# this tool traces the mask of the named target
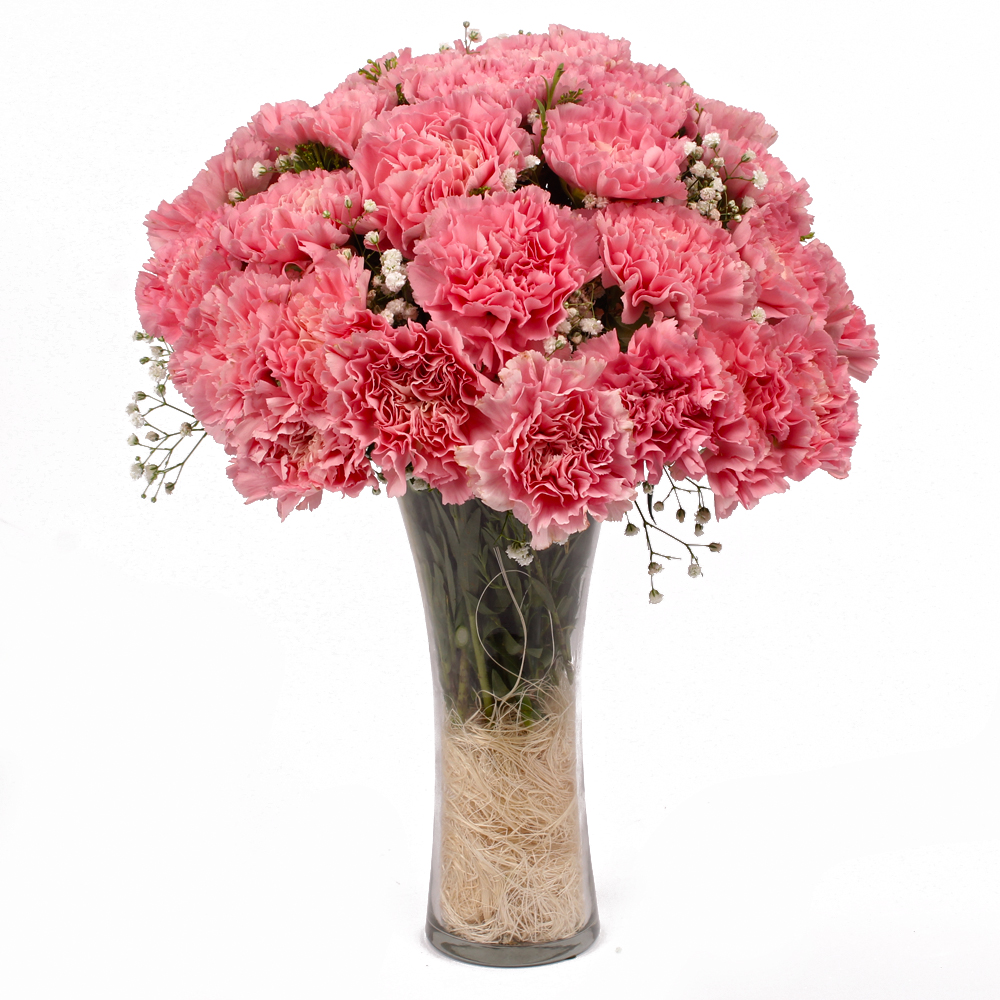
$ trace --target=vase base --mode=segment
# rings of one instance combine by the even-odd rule
[[[600,926],[596,913],[589,923],[572,937],[545,943],[499,945],[473,942],[450,933],[442,928],[432,919],[428,919],[426,927],[427,938],[434,948],[449,957],[470,964],[495,967],[528,967],[549,964],[574,958],[589,948],[598,937]]]

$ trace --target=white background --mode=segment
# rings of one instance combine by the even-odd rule
[[[493,5],[479,12],[457,3],[269,4],[249,2],[23,4],[5,14],[2,107],[4,148],[0,544],[3,586],[0,685],[0,994],[7,1000],[101,996],[102,1000],[253,1000],[257,998],[674,997],[692,1000],[995,1000],[1000,993],[1000,754],[996,670],[996,141],[986,30],[971,4],[787,3]],[[206,443],[175,495],[151,507],[128,476],[126,402],[149,383],[136,362],[134,277],[146,257],[143,214],[185,187],[207,157],[265,101],[319,98],[366,59],[409,44],[417,54],[456,36],[466,16],[487,33],[544,28],[551,20],[631,38],[636,59],[678,66],[701,93],[764,112],[781,133],[775,152],[811,183],[818,236],[832,246],[883,344],[883,362],[862,392],[862,431],[848,481],[818,475],[708,531],[725,546],[694,582],[678,563],[663,575],[664,604],[648,606],[641,544],[606,526],[591,596],[586,649],[584,725],[592,847],[604,931],[596,947],[575,961],[536,970],[473,969],[437,956],[422,941],[433,801],[430,680],[417,586],[398,513],[386,498],[325,502],[280,524],[270,502],[244,507],[225,475],[222,451]]]

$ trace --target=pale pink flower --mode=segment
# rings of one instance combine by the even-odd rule
[[[519,127],[520,113],[466,90],[445,97],[429,100],[415,106],[401,106],[384,113],[366,127],[352,164],[364,183],[365,195],[378,206],[371,216],[372,224],[384,230],[391,245],[411,255],[415,242],[424,235],[424,220],[442,198],[481,189],[503,191],[501,177],[508,168],[519,169],[524,156],[532,152],[531,136]]]
[[[808,317],[797,314],[772,325],[740,324],[729,320],[706,325],[699,333],[699,341],[715,350],[743,393],[748,429],[743,441],[710,440],[702,454],[719,517],[727,516],[738,503],[750,509],[766,494],[787,490],[789,480],[799,480],[817,469],[824,469],[839,479],[848,474],[851,450],[858,431],[856,394],[850,385],[846,359],[839,358],[827,333],[812,326]]]
[[[478,404],[488,423],[469,446],[457,449],[457,460],[468,467],[475,494],[494,510],[510,511],[531,530],[533,548],[542,549],[588,526],[588,518],[618,520],[629,508],[634,497],[636,474],[630,439],[631,422],[618,392],[597,386],[605,363],[594,357],[570,360],[546,359],[535,351],[515,356],[500,373],[500,385],[495,396],[485,398]]]
[[[217,287],[224,287],[241,272],[238,264],[225,254],[219,242],[219,222],[222,211],[217,209],[198,220],[188,233],[162,245],[139,274],[136,287],[136,301],[143,329],[152,336],[159,336],[172,346],[182,335],[196,333],[204,324],[203,306],[206,296]]]
[[[231,193],[237,191],[243,199],[266,189],[273,177],[272,173],[254,174],[254,165],[268,159],[274,152],[245,126],[237,130],[227,143],[223,152],[211,158],[204,169],[196,176],[190,187],[171,203],[164,202],[145,218],[151,247],[156,251],[166,242],[189,235],[200,218],[231,202]]]
[[[832,339],[839,354],[847,359],[849,375],[866,382],[874,370],[879,356],[873,325],[867,324],[864,312],[855,304],[853,294],[847,285],[843,267],[833,256],[829,247],[816,239],[802,246],[802,254],[812,265],[817,283],[821,283],[825,300],[825,330]]]
[[[691,107],[691,122],[693,127],[686,129],[691,136],[697,133],[704,135],[714,132],[724,133],[728,138],[735,140],[745,140],[755,145],[755,151],[769,147],[777,138],[777,131],[765,121],[763,115],[700,96],[695,95]],[[700,111],[693,110],[696,104]]]
[[[271,154],[272,159],[280,153],[292,153],[297,145],[314,142],[332,149],[347,160],[352,158],[364,124],[374,118],[386,108],[395,105],[395,93],[366,86],[345,84],[328,93],[318,105],[312,107],[303,101],[289,101],[274,105],[264,105],[251,121],[251,130],[276,151]]]
[[[446,198],[426,221],[427,237],[417,244],[415,259],[409,266],[409,277],[417,302],[436,320],[453,324],[460,329],[473,362],[495,369],[513,355],[543,342],[565,316],[565,297],[601,272],[596,230],[584,218],[568,209],[551,204],[548,193],[535,185],[483,198]]]
[[[666,317],[676,317],[685,329],[695,329],[703,316],[738,317],[748,314],[750,306],[745,269],[738,251],[726,229],[703,218],[696,212],[685,207],[662,204],[634,205],[619,202],[596,216],[595,221],[601,236],[605,288],[617,284],[622,290],[624,323],[635,323],[647,308]]]
[[[307,261],[347,242],[363,213],[363,198],[359,181],[352,170],[314,171],[284,174],[266,191],[225,210],[219,239],[228,252],[240,260],[271,264]],[[351,208],[346,207],[345,201],[351,201]]]
[[[297,505],[316,506],[320,490],[337,490],[352,496],[376,482],[362,445],[331,416],[330,395],[336,384],[326,364],[333,345],[360,329],[387,329],[387,323],[364,309],[368,275],[359,256],[347,261],[339,252],[332,252],[298,281],[248,268],[233,284],[215,323],[215,341],[210,346],[182,341],[170,362],[174,382],[207,430],[233,457],[230,473],[236,486],[250,501],[270,497],[278,499],[282,518]]]
[[[674,137],[686,115],[686,102],[680,96],[665,104],[634,103],[626,105],[610,97],[599,97],[587,105],[564,104],[547,112],[548,129],[544,143],[544,155],[551,169],[575,188],[603,197],[638,200],[662,197],[686,199],[686,187],[678,178],[686,158],[683,152],[684,138]]]
[[[426,328],[414,322],[399,327],[359,333],[337,345],[327,361],[337,383],[331,409],[340,426],[347,427],[362,446],[374,445],[371,457],[386,477],[388,496],[401,496],[407,489],[408,470],[440,491],[445,503],[462,503],[471,497],[466,469],[455,461],[456,448],[466,445],[482,418],[475,404],[492,389],[492,384],[472,367],[457,332],[431,322]]]

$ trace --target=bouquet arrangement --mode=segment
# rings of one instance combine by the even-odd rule
[[[657,511],[686,491],[697,497],[696,534],[709,518],[708,490],[720,518],[819,469],[846,477],[858,426],[854,378],[866,380],[877,361],[876,341],[829,248],[813,236],[807,188],[769,150],[777,134],[760,115],[698,95],[678,71],[631,61],[628,42],[554,25],[547,32],[480,39],[477,31],[436,53],[414,57],[408,49],[370,61],[314,106],[298,100],[263,106],[174,202],[164,202],[146,218],[153,255],[138,278],[137,298],[155,393],[138,393],[128,409],[150,442],[132,472],[170,493],[183,466],[176,448],[209,433],[230,454],[229,476],[248,502],[275,498],[280,515],[317,506],[327,489],[353,497],[366,488],[398,497],[409,487],[436,489],[445,505],[476,498],[527,527],[509,551],[522,560],[596,521],[629,517],[628,534],[645,530],[652,574],[660,565],[650,537]],[[192,417],[173,432],[154,424],[168,376],[189,404]],[[684,542],[692,576],[701,571],[694,547]]]
[[[246,500],[276,499],[279,516],[316,506],[327,489],[353,497],[367,488],[400,498],[425,601],[437,695],[439,806],[427,933],[439,949],[476,963],[531,965],[573,956],[595,939],[598,926],[587,847],[574,695],[588,577],[599,521],[627,518],[626,535],[645,534],[651,577],[685,553],[691,577],[702,572],[696,549],[721,546],[680,539],[656,520],[669,502],[682,523],[692,499],[696,538],[714,513],[721,518],[820,469],[846,477],[859,422],[852,378],[867,379],[877,362],[876,342],[828,246],[814,239],[807,190],[769,150],[777,134],[760,115],[697,94],[678,71],[631,61],[628,42],[561,27],[484,41],[467,26],[464,38],[434,54],[391,53],[360,68],[315,106],[295,100],[263,107],[173,202],[164,202],[146,218],[154,255],[139,277],[137,295],[153,393],[137,393],[128,409],[148,451],[132,467],[153,495],[172,491],[193,447],[210,434],[230,455],[229,475]],[[167,381],[179,388],[191,412],[166,401]],[[679,556],[657,551],[663,535],[683,547]],[[159,425],[163,412],[186,417],[175,431]]]

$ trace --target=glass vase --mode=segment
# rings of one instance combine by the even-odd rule
[[[411,489],[399,499],[423,596],[433,676],[436,735],[436,801],[432,863],[426,933],[434,948],[454,958],[478,965],[514,967],[546,964],[577,956],[597,938],[599,927],[587,833],[578,706],[578,676],[586,600],[599,526],[595,521],[564,543],[535,552],[527,548],[528,530],[510,514],[498,513],[477,500],[446,506],[437,491]]]

